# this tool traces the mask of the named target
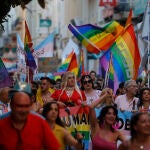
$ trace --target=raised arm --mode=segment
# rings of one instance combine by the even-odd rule
[[[82,139],[83,138],[81,134],[79,133],[77,133],[77,135],[76,139],[73,137],[69,131],[66,130],[68,129],[64,129],[64,139],[65,137],[64,141],[65,141],[67,145],[72,146],[77,150],[82,150],[82,146],[80,142],[79,143],[79,139]]]
[[[94,108],[98,105],[103,103],[104,101],[105,103],[105,99],[111,94],[109,92],[105,92],[104,95],[102,95],[96,100],[92,102],[93,103],[89,105],[90,108]]]
[[[99,127],[98,120],[97,122],[96,114],[94,108],[98,105],[104,102],[107,97],[111,95],[110,94],[109,92],[105,92],[103,96],[102,94],[99,98],[100,99],[98,99],[91,104],[89,106],[90,110],[89,115],[90,124],[91,128],[91,136],[93,136],[96,132]]]

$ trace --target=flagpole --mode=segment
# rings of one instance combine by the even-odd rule
[[[148,87],[150,87],[150,28],[149,30],[150,22],[150,0],[148,2],[148,21],[149,19],[148,24],[149,22],[148,29]]]
[[[30,80],[29,75],[29,66],[27,66],[27,81],[29,84],[29,78]]]
[[[110,58],[108,66],[105,77],[104,86],[105,89],[108,85],[109,75],[110,70],[110,66],[112,59],[112,53],[110,53]]]

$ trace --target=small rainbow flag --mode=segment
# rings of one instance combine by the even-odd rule
[[[66,58],[59,68],[58,67],[57,72],[66,72],[70,62],[74,53],[74,51],[72,51]]]
[[[88,24],[80,26],[75,26],[71,24],[69,24],[68,28],[74,35],[85,47],[89,52],[98,54],[101,50],[108,50],[108,49],[113,43],[118,36],[119,35],[121,34],[124,29],[125,28],[118,23],[119,22],[113,21],[111,22],[102,28],[91,24]]]
[[[105,77],[105,81],[104,86],[107,87],[112,88],[114,91],[114,69],[112,63],[112,53],[110,53],[110,58],[107,71]]]
[[[30,49],[31,49],[33,45],[31,36],[26,20],[25,22],[25,34],[24,41],[24,45],[25,47],[27,43]]]
[[[35,60],[31,52],[29,46],[28,48],[28,43],[24,48],[26,55],[25,54],[26,65],[30,67],[28,68],[32,68],[30,69],[35,70],[37,67]]]
[[[84,57],[83,50],[81,48],[80,59],[79,65],[78,78],[79,78],[85,73],[84,62]]]
[[[77,77],[78,73],[78,65],[76,55],[74,52],[68,67],[67,70],[68,71],[70,71],[73,72]]]

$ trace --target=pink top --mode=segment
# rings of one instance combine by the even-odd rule
[[[92,140],[92,150],[117,150],[117,144],[112,142],[106,141],[106,140],[101,138],[98,133],[97,133]]]

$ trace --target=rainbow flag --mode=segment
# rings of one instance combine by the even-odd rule
[[[30,77],[27,77],[30,81],[33,80],[33,74],[34,74],[33,72],[37,67],[35,60],[32,54],[32,49],[33,51],[32,46],[32,41],[30,33],[26,22],[25,20],[25,33],[24,44],[25,56],[26,66],[27,66],[29,67],[28,72],[30,72],[26,75]]]
[[[111,22],[102,28],[91,24],[88,24],[80,26],[75,26],[71,24],[69,24],[68,28],[74,35],[85,47],[89,52],[98,54],[102,50],[107,50],[113,43],[118,36],[119,35],[121,34],[124,29],[125,28],[118,23],[119,22],[113,21]]]
[[[80,56],[79,69],[78,74],[78,78],[79,78],[85,73],[84,64],[84,59],[83,50],[81,50]]]
[[[138,75],[138,71],[141,60],[139,51],[136,38],[135,36],[134,29],[132,24],[130,24],[124,31],[124,33],[116,39],[115,43],[111,46],[109,50],[107,51],[106,52],[103,57],[100,58],[101,67],[103,71],[101,72],[106,72],[106,68],[108,68],[108,63],[110,59],[110,53],[112,53],[112,59],[114,71],[114,76],[116,73],[117,81],[120,83],[130,79],[136,79]],[[104,77],[105,73],[102,73],[103,77]],[[116,82],[115,83],[116,85]]]
[[[24,45],[25,47],[27,43],[30,49],[31,49],[33,45],[31,36],[26,20],[25,22],[25,34],[24,41]]]
[[[74,53],[74,51],[72,51],[66,58],[59,68],[58,67],[57,72],[66,72],[70,62]]]
[[[0,59],[0,88],[8,87],[12,86],[12,82],[9,75],[7,70],[1,58]]]
[[[114,91],[114,69],[112,63],[112,53],[110,53],[110,58],[107,71],[105,76],[105,80],[104,87],[108,87],[113,89]]]
[[[37,67],[36,63],[32,54],[28,45],[29,44],[27,44],[24,49],[26,54],[25,55],[26,65],[30,67],[28,68],[32,68],[30,69],[35,70]]]
[[[73,72],[77,77],[78,73],[78,65],[76,55],[74,52],[68,67],[67,70],[68,71],[70,71]]]
[[[127,19],[126,22],[125,26],[130,25],[132,22],[132,10],[131,8]]]

